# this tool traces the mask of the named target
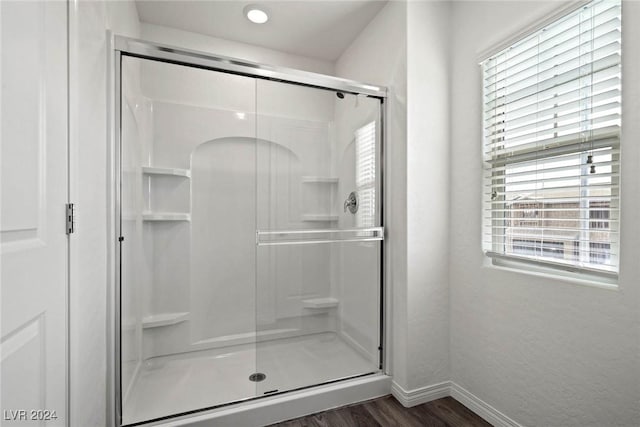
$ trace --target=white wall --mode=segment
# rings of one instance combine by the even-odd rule
[[[488,267],[481,249],[481,93],[479,55],[562,6],[559,2],[491,2],[453,2],[452,38],[451,181],[450,273],[451,287],[451,360],[452,380],[521,424],[533,426],[634,426],[640,424],[640,308],[639,276],[640,230],[635,220],[640,206],[640,147],[637,143],[640,133],[640,48],[640,3],[625,2],[623,8],[623,81],[622,228],[620,290],[613,291]]]
[[[70,426],[103,426],[107,424],[108,409],[107,380],[107,301],[108,277],[112,272],[108,267],[107,246],[107,214],[108,162],[109,158],[107,134],[107,67],[106,30],[110,28],[119,33],[133,37],[139,37],[137,12],[132,2],[93,2],[76,0],[69,3],[70,47],[70,200],[76,204],[78,216],[75,235],[71,236],[70,251],[70,364]]]
[[[387,297],[391,299],[391,309],[387,316],[390,321],[390,371],[397,387],[406,392],[448,380],[449,374],[447,235],[448,215],[448,125],[448,28],[449,6],[447,2],[389,2],[336,62],[336,75],[388,86],[390,90],[387,108],[386,181],[387,269]]]
[[[450,376],[449,369],[449,292],[448,283],[449,169],[449,57],[450,53],[449,32],[450,2],[409,2],[407,10],[407,266],[407,289],[408,367],[409,376],[405,388],[410,390],[448,380]]]

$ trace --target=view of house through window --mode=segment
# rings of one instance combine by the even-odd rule
[[[490,255],[500,255],[615,273],[618,265],[619,160],[621,99],[621,1],[599,0],[590,3],[483,61],[484,143],[485,176],[484,187],[484,249]]]

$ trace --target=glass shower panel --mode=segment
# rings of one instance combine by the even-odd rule
[[[381,104],[379,99],[279,82],[257,80],[257,97],[256,226],[256,269],[257,371],[265,375],[264,381],[258,382],[257,395],[267,395],[380,371],[380,323],[381,259],[380,164]]]
[[[255,289],[256,147],[255,130],[256,80],[251,78],[161,62],[124,56],[122,60],[121,124],[122,170],[121,193],[122,224],[121,333],[121,390],[123,425],[141,422],[255,397],[256,383],[248,379],[256,370]]]

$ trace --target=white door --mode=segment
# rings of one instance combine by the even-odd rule
[[[1,250],[0,337],[0,426],[46,425],[51,426],[66,425],[67,385],[66,349],[67,345],[66,304],[68,245],[65,224],[65,205],[67,197],[67,5],[63,1],[16,2],[0,0],[1,120],[0,165],[0,242]]]

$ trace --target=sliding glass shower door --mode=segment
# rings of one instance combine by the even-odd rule
[[[146,59],[123,56],[121,71],[121,235],[124,239],[121,245],[121,378],[122,420],[125,425],[256,397],[256,384],[247,378],[256,371],[255,328],[255,182],[256,146],[255,131],[256,79]]]
[[[131,425],[377,372],[381,369],[381,264],[383,232],[381,226],[381,99],[218,71],[123,54],[119,69],[119,209],[117,213],[119,248],[117,390],[123,425]]]
[[[256,185],[257,196],[256,303],[257,341],[256,367],[264,379],[258,383],[258,394],[276,393],[374,372],[380,370],[380,283],[381,251],[379,163],[380,103],[379,99],[259,79],[257,83],[257,156]]]

